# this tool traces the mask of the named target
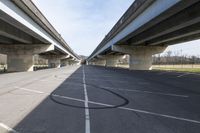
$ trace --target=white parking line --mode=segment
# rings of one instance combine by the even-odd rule
[[[14,88],[27,91],[36,93],[43,94],[45,93],[40,91],[34,90],[32,90],[24,88],[18,87],[17,86]]]
[[[131,108],[123,107],[116,107],[123,110],[132,111],[139,113],[151,115],[155,116],[168,118],[177,120],[184,121],[192,123],[200,124],[200,121],[196,120],[189,119],[180,117],[178,117],[170,115],[157,113],[143,110]],[[102,103],[92,101],[88,101],[88,103],[96,105],[106,106],[109,107],[113,107],[114,105]],[[72,100],[80,102],[85,102],[84,100],[72,98],[70,97],[63,97],[66,99]]]
[[[84,66],[83,67],[83,85],[84,89],[85,103],[84,101],[85,105],[85,133],[90,133],[90,120],[89,109],[88,106],[89,108],[88,103],[88,97],[86,83],[85,77],[85,73]]]
[[[191,75],[191,73],[185,73],[183,74],[182,74],[176,77],[179,77],[177,78],[183,77],[189,75]]]
[[[166,72],[162,72],[157,74],[157,75],[161,75],[169,73],[174,73],[179,74],[181,74],[175,77],[183,77],[189,75],[195,75],[200,76],[200,74],[187,72],[187,73],[180,72],[172,71],[168,71]]]
[[[187,98],[190,97],[186,95],[182,95],[170,93],[165,93],[157,92],[149,91],[145,91],[134,89],[124,89],[114,88],[108,87],[104,87],[102,88],[114,90],[125,91],[133,92],[144,93],[152,94],[159,95],[169,96],[178,97]]]
[[[4,128],[5,129],[10,133],[19,133],[17,131],[13,129],[2,123],[0,123],[0,127]]]
[[[52,94],[52,96],[65,99],[76,101],[81,102],[85,102],[85,100],[75,98],[64,96],[59,95],[55,94]]]
[[[124,107],[116,107],[119,109],[130,111],[138,112],[139,113],[146,114],[154,116],[162,117],[167,118],[178,120],[192,123],[200,124],[200,121],[186,118],[173,116],[171,115],[164,114],[152,112],[144,110],[137,109]],[[79,102],[88,103],[96,105],[106,106],[109,107],[113,107],[114,105],[102,103],[91,101],[88,100],[88,101],[80,99],[70,97],[64,96],[54,94],[52,95],[60,98],[76,101]],[[41,93],[34,91],[32,91],[28,89],[24,89],[22,90],[29,91],[34,93],[38,93],[41,94]],[[43,95],[44,94],[50,95],[51,94],[45,93],[43,91]],[[88,127],[86,128],[88,132],[89,131],[91,131],[87,129],[89,129]],[[87,107],[88,111],[90,110]],[[90,119],[86,119],[87,121]],[[89,123],[87,122],[87,124],[91,124]],[[88,125],[89,127],[91,126],[89,125]],[[86,133],[88,133],[87,131]]]
[[[189,119],[180,117],[178,117],[170,115],[157,113],[143,110],[131,108],[123,107],[116,107],[123,110],[132,111],[144,114],[147,114],[155,116],[163,117],[177,120],[189,122],[194,123],[200,124],[200,121],[196,120]],[[88,103],[96,105],[106,106],[109,107],[113,107],[114,105],[102,103],[92,101],[88,101]],[[85,104],[85,100],[73,98],[64,96],[65,97],[61,96],[58,96],[58,97],[66,99],[80,102],[84,102]]]
[[[184,73],[183,75],[183,73],[180,75],[176,77],[181,77],[189,75],[195,75],[200,76],[200,74],[194,73]]]

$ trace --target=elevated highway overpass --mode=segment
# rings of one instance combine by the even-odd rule
[[[105,37],[102,41],[89,57],[87,60],[89,64],[97,65],[110,66],[116,66],[117,60],[122,57],[125,53],[130,55],[129,65],[130,69],[137,70],[146,70],[151,69],[152,61],[152,55],[160,53],[164,51],[167,46],[192,40],[199,39],[200,35],[200,1],[198,0],[135,0],[135,1],[120,19],[112,29]]]
[[[33,61],[33,56],[36,54],[43,58],[48,59],[49,65],[51,67],[59,67],[61,63],[70,61],[71,62],[77,62],[80,60],[77,54],[72,50],[61,36],[49,22],[36,6],[34,4],[31,0],[0,0],[0,54],[6,54],[7,56],[8,71],[33,71],[34,62]]]

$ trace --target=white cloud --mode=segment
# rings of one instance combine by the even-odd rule
[[[87,2],[83,0],[73,0],[75,1],[69,0],[37,0],[33,1],[53,25],[66,41],[71,46],[73,50],[79,54],[90,55],[91,53],[96,47],[117,21],[127,9],[131,4],[134,0],[117,0],[119,1],[113,0],[109,0],[105,1],[99,0],[87,0]]]

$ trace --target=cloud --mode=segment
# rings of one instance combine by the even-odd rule
[[[84,0],[57,0],[59,1],[52,0],[48,0],[48,2],[44,0],[37,0],[33,1],[43,13],[62,36],[69,44],[72,49],[79,54],[90,55],[91,53],[101,41],[114,25],[117,21],[128,8],[132,4],[133,0],[117,0],[119,1],[113,0],[109,0],[105,1],[99,0],[87,0],[87,2]]]
[[[57,30],[76,53],[89,56],[92,52],[114,25],[117,21],[133,2],[133,0],[108,0],[104,1],[100,0],[35,0],[33,1],[48,19]],[[195,55],[199,55],[200,45],[199,41],[190,42],[172,46],[171,46],[166,50],[182,50],[186,54],[191,55],[191,54]]]

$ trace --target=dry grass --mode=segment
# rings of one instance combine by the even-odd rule
[[[200,65],[153,65],[153,70],[159,70],[172,71],[187,72],[200,73]]]

